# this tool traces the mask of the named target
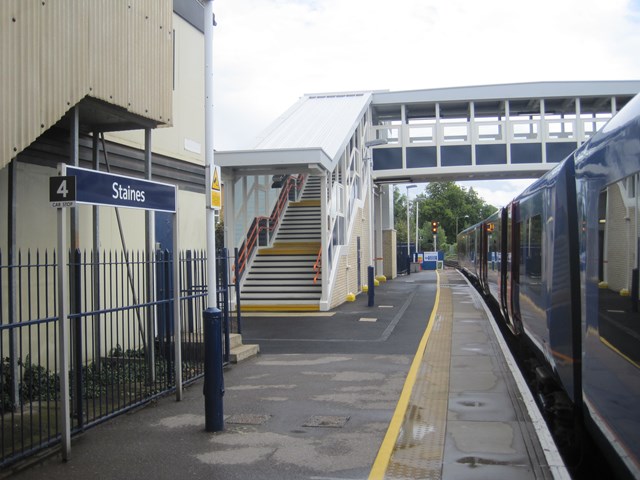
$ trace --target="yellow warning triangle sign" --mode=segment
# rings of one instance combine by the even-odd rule
[[[216,191],[220,191],[220,185],[218,173],[218,169],[216,168],[214,171],[213,181],[211,187],[211,189]]]

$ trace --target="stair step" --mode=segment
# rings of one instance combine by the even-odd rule
[[[315,273],[282,273],[264,272],[263,274],[257,275],[249,275],[245,281],[245,285],[252,282],[271,282],[276,283],[280,282],[285,284],[293,282],[304,283],[312,282],[315,277]],[[321,282],[321,275],[317,280]]]
[[[261,293],[257,292],[243,295],[241,305],[249,301],[260,300],[264,302],[273,302],[275,301],[283,303],[307,300],[319,301],[320,297],[320,293],[315,294],[312,292],[308,293],[290,292],[283,293],[282,295],[277,295],[272,292]]]
[[[309,262],[307,261],[315,262],[317,255],[305,254],[298,255],[257,255],[254,262],[260,261],[261,262]]]
[[[313,283],[313,277],[310,276],[305,279],[271,279],[267,278],[261,279],[254,278],[250,279],[249,283],[242,286],[242,294],[246,293],[246,291],[264,287],[275,287],[282,288],[281,292],[287,287],[296,287],[301,288],[307,286],[312,286],[317,287],[321,285],[321,280],[320,278],[316,284]],[[291,285],[293,281],[297,282],[296,285]]]
[[[259,255],[288,255],[295,254],[306,255],[310,255],[314,254],[317,256],[319,248],[314,249],[312,248],[307,248],[291,246],[292,247],[277,247],[269,249],[263,249],[259,251]]]
[[[230,351],[237,347],[242,345],[242,335],[240,334],[235,333],[231,333],[229,334],[230,344]]]
[[[312,302],[303,301],[297,302],[293,301],[284,303],[265,303],[261,301],[249,303],[243,303],[241,307],[241,311],[315,311],[319,311],[319,303],[315,302],[311,303]]]
[[[247,345],[241,345],[237,347],[230,350],[229,354],[230,362],[233,363],[238,363],[258,355],[260,351],[259,345],[255,344],[251,344]]]
[[[265,293],[273,292],[274,293],[287,293],[316,294],[321,293],[321,284],[312,285],[314,284],[304,285],[285,285],[281,284],[267,285],[251,285],[247,286],[245,283],[242,290],[242,294]]]
[[[258,266],[254,265],[255,270],[251,273],[258,275],[269,273],[280,274],[278,273],[289,274],[308,274],[313,273],[312,267],[301,267],[293,266],[289,267],[283,266],[279,267],[273,266]]]
[[[306,200],[301,200],[297,202],[291,202],[289,205],[290,208],[311,207],[320,207],[320,199],[304,199]]]

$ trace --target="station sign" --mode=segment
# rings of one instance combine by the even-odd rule
[[[424,252],[424,261],[438,261],[438,252]]]
[[[172,185],[125,176],[70,166],[63,164],[61,170],[61,176],[50,177],[50,202],[53,207],[66,207],[78,204],[85,204],[132,208],[169,212],[176,212],[176,187]]]

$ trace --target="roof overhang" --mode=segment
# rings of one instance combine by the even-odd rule
[[[373,92],[372,106],[378,106],[392,104],[438,102],[479,101],[524,99],[541,98],[588,97],[624,95],[634,95],[640,92],[640,80],[624,80],[622,81],[572,81],[550,82],[530,82],[520,83],[455,87],[406,91],[384,92]]]
[[[310,173],[319,174],[325,171],[330,171],[332,160],[321,148],[308,148],[304,149],[276,149],[254,150],[224,151],[216,151],[214,156],[216,165],[220,166],[224,174],[237,176],[289,174],[294,173]]]

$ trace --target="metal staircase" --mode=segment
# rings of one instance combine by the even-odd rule
[[[316,273],[314,269],[321,243],[320,177],[309,176],[299,201],[289,203],[283,217],[272,247],[259,249],[253,261],[242,288],[241,296],[242,302],[241,307],[243,311],[318,311],[321,294],[321,279],[314,280]]]

